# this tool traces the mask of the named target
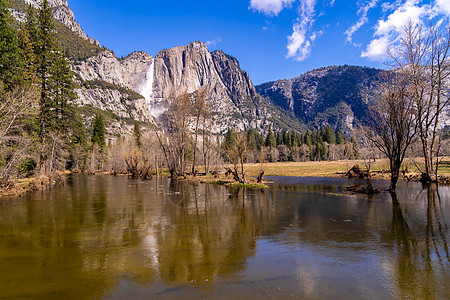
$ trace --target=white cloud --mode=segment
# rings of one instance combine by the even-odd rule
[[[304,14],[308,15],[314,13],[315,9],[316,0],[301,0],[301,8]]]
[[[293,32],[288,38],[288,44],[287,46],[288,52],[286,56],[288,58],[292,58],[298,61],[302,61],[309,57],[311,53],[311,49],[314,42],[317,36],[316,32],[311,32],[311,30],[315,21],[315,8],[316,0],[301,0],[300,11],[300,17],[296,19],[296,23],[293,26]]]
[[[381,5],[383,13],[387,13],[385,12],[390,11],[397,9],[396,8],[400,6],[403,0],[396,0],[396,1],[391,3],[387,2],[382,3],[382,5]]]
[[[347,42],[352,43],[352,38],[355,33],[364,25],[368,22],[368,17],[367,17],[369,10],[375,7],[379,1],[380,0],[370,0],[370,1],[359,7],[357,14],[361,16],[359,20],[353,25],[345,31],[346,39]]]
[[[428,5],[418,6],[419,0],[408,0],[396,10],[388,16],[387,20],[379,20],[376,26],[375,36],[383,36],[388,34],[393,31],[399,33],[410,20],[414,22],[420,22],[421,17],[431,10]]]
[[[363,57],[368,58],[372,60],[378,60],[386,58],[389,41],[389,37],[380,37],[382,38],[374,39],[372,40],[367,47],[367,50],[362,52],[360,57]]]
[[[411,21],[426,26],[435,18],[441,16],[450,16],[450,0],[437,0],[429,4],[423,4],[421,0],[398,0],[390,4],[382,4],[383,12],[388,12],[387,17],[383,19],[378,20],[372,39],[367,46],[366,50],[361,53],[361,56],[374,60],[384,60],[386,57],[386,52],[389,47],[396,44],[406,24]]]
[[[448,15],[450,15],[450,1],[448,0],[436,0],[436,6],[441,13]]]
[[[218,43],[222,42],[222,38],[221,37],[217,37],[212,40],[206,42],[206,44],[208,47],[217,45]]]
[[[384,60],[386,57],[386,51],[390,45],[395,44],[402,32],[406,24],[411,21],[421,24],[423,19],[431,19],[435,14],[435,9],[431,5],[425,4],[422,5],[420,0],[407,0],[401,3],[397,2],[393,4],[397,7],[383,8],[394,12],[388,14],[387,18],[378,20],[372,40],[367,46],[366,50],[361,53],[361,57],[365,57],[374,60]]]
[[[286,58],[291,58],[298,61],[302,61],[310,56],[312,48],[316,39],[322,35],[324,31],[318,31],[314,30],[315,20],[325,14],[319,13],[317,16],[315,9],[318,0],[250,0],[250,9],[263,13],[269,16],[277,16],[284,8],[292,8],[295,3],[297,3],[296,8],[298,12],[298,16],[294,21],[291,35],[287,36],[287,51]],[[335,0],[322,0],[322,7],[333,7]],[[262,29],[262,31],[266,31],[272,28],[267,24]]]
[[[286,7],[290,7],[295,0],[250,0],[250,8],[257,11],[265,14],[271,16],[273,15],[276,16]]]
[[[307,30],[300,24],[294,24],[293,31],[292,35],[288,37],[288,44],[287,46],[288,52],[286,56],[288,58],[293,58],[298,61],[301,61],[305,59],[310,56],[311,50],[311,41],[308,40],[306,36]]]

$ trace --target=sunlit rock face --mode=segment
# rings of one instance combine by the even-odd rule
[[[207,104],[211,119],[211,127],[214,132],[224,132],[230,127],[236,130],[243,130],[250,126],[264,128],[271,124],[269,120],[271,116],[267,111],[267,105],[257,93],[247,73],[241,70],[238,61],[220,51],[210,53],[205,44],[201,42],[194,42],[187,45],[163,50],[158,53],[155,58],[144,52],[135,52],[122,59],[118,59],[112,51],[106,50],[77,64],[74,69],[82,81],[101,81],[138,92],[145,100],[149,115],[158,120],[170,107],[171,102],[178,95],[185,92],[192,93],[203,87],[208,87],[209,93]],[[90,101],[88,96],[93,92],[88,93],[84,90],[80,90],[79,95],[82,103],[89,103],[97,107],[99,103],[94,100],[101,96],[99,90]],[[113,107],[114,100],[120,108],[120,99],[113,100],[110,96],[108,108]]]
[[[247,73],[241,69],[238,60],[220,51],[210,52],[205,44],[197,41],[186,45],[160,51],[155,57],[143,52],[134,52],[124,58],[118,58],[113,51],[106,49],[81,61],[74,61],[72,68],[77,75],[77,81],[81,88],[77,90],[79,104],[110,111],[118,116],[152,123],[163,118],[164,113],[170,110],[173,99],[185,92],[192,94],[200,88],[207,87],[209,91],[207,102],[207,110],[209,114],[207,127],[214,133],[224,133],[230,128],[238,132],[251,127],[261,132],[267,131],[270,125],[274,129],[291,129],[287,123],[278,121],[286,118],[281,110],[276,110],[262,98],[258,94]],[[53,16],[79,36],[99,46],[97,41],[88,37],[77,22],[66,0],[50,0],[49,4],[53,9]],[[17,9],[11,12],[20,22],[25,19],[24,3],[38,8],[41,0],[18,0]],[[129,95],[132,90],[135,94]],[[290,124],[296,124],[291,120]]]
[[[213,114],[216,131],[220,131],[225,128],[230,127],[241,130],[248,125],[248,121],[242,117],[241,107],[231,99],[231,91],[227,87],[219,73],[214,62],[213,57],[203,42],[195,42],[185,46],[177,47],[160,51],[155,57],[153,97],[156,105],[161,105],[160,109],[163,109],[162,104],[165,99],[169,99],[173,93],[178,94],[185,92],[192,93],[201,87],[208,86],[210,91],[210,95],[208,103],[209,109]]]
[[[153,58],[148,54],[144,52],[134,52],[122,59],[118,59],[112,50],[105,50],[97,55],[89,58],[76,66],[76,71],[80,76],[82,80],[92,81],[93,80],[100,80],[129,89],[133,90],[137,92],[142,92],[141,88],[145,83],[148,70],[153,62]]]
[[[143,122],[153,122],[153,118],[150,112],[147,98],[151,95],[151,90],[148,86],[149,79],[147,79],[149,71],[153,63],[153,58],[149,55],[143,52],[135,52],[123,59],[118,59],[111,50],[106,50],[74,66],[74,70],[78,75],[82,83],[82,87],[77,90],[79,104],[84,105],[91,105],[94,107],[110,111],[120,117],[127,118]],[[86,88],[86,82],[93,83]],[[139,94],[128,95],[131,91]]]
[[[352,66],[332,66],[311,71],[292,79],[285,79],[267,83],[257,86],[257,90],[261,96],[269,98],[274,104],[284,110],[289,111],[305,123],[317,128],[326,125],[342,129],[348,133],[352,133],[354,124],[365,119],[368,106],[378,97],[378,89],[380,69]]]

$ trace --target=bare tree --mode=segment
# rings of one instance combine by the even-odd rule
[[[227,171],[231,172],[235,180],[241,183],[245,183],[245,178],[244,165],[247,154],[249,147],[247,136],[243,131],[239,133],[233,133],[233,142],[226,150],[226,155],[229,160],[233,165],[233,169],[228,168]]]
[[[389,51],[389,55],[393,60],[393,66],[399,74],[400,73],[407,78],[411,85],[408,91],[409,96],[414,103],[416,110],[416,120],[418,124],[418,133],[422,146],[422,150],[425,163],[422,178],[426,181],[432,181],[431,176],[435,170],[434,158],[437,154],[439,146],[438,130],[444,109],[448,106],[450,99],[449,86],[450,66],[449,56],[450,44],[450,26],[448,21],[432,25],[426,30],[422,25],[413,23],[411,20],[405,27],[398,47]]]
[[[126,164],[124,160],[124,153],[128,152],[129,146],[129,141],[122,138],[118,138],[108,150],[108,169],[111,170],[114,175],[121,174],[126,174]]]
[[[163,126],[166,131],[165,133],[160,131],[155,127],[154,130],[160,145],[163,151],[164,155],[171,177],[184,176],[185,172],[185,163],[186,151],[188,147],[190,139],[189,129],[190,95],[185,91],[177,96],[173,90],[170,94],[171,107],[163,116]]]
[[[413,140],[417,130],[416,113],[414,104],[408,96],[410,87],[408,79],[400,74],[389,73],[385,73],[384,82],[387,82],[381,86],[381,95],[376,105],[370,107],[369,112],[369,120],[368,118],[369,127],[366,133],[367,138],[384,154],[388,157],[390,165],[391,179],[390,190],[394,191],[399,178],[400,170],[402,164],[407,150]]]
[[[31,87],[25,87],[21,86],[16,88],[12,91],[8,92],[3,89],[3,85],[0,85],[0,181],[7,182],[16,170],[16,166],[25,158],[30,157],[30,149],[33,143],[31,135],[26,130],[27,124],[31,124],[37,110],[33,107],[36,102],[37,96],[36,90]]]
[[[210,168],[211,152],[213,151],[211,151],[214,145],[212,138],[212,133],[211,124],[207,125],[207,113],[204,117],[203,121],[202,130],[202,146],[203,162],[205,170],[205,174],[208,174]]]
[[[194,141],[193,150],[193,158],[192,169],[191,173],[195,176],[196,170],[195,171],[196,161],[197,145],[198,139],[200,120],[203,116],[204,124],[206,116],[207,101],[209,96],[209,86],[204,86],[197,90],[194,94],[194,106],[193,104],[195,119]],[[204,130],[204,125],[203,128]]]

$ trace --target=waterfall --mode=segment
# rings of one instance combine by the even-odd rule
[[[153,94],[154,72],[154,64],[155,60],[153,58],[149,66],[142,85],[140,89],[140,94],[145,98],[148,109],[153,117],[157,119],[167,110],[161,105],[161,99],[155,98]]]
[[[145,97],[147,106],[150,112],[152,111],[153,97],[153,92],[154,72],[154,59],[152,59],[151,63],[147,71],[145,78],[144,85],[143,83],[141,94]]]

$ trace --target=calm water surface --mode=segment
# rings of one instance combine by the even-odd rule
[[[426,188],[417,183],[401,184],[396,198],[385,192],[372,198],[361,195],[343,195],[344,186],[351,184],[347,180],[327,179],[270,178],[274,181],[270,190],[233,189],[221,186],[177,182],[163,177],[149,181],[132,180],[125,177],[75,175],[64,185],[18,199],[0,200],[0,298],[67,299],[202,299],[284,299],[288,298],[317,299],[450,299],[450,191],[448,187]],[[377,181],[375,185],[380,188],[389,186],[384,181]]]

